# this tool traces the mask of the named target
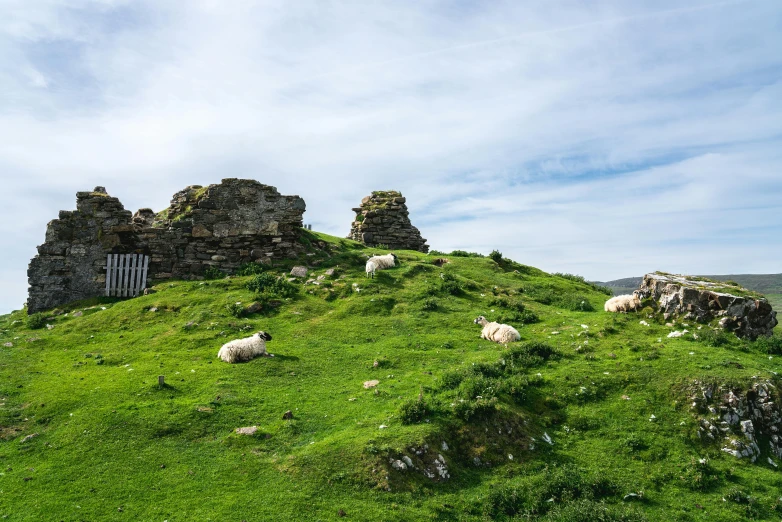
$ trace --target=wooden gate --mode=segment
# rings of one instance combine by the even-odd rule
[[[138,254],[108,254],[106,270],[106,296],[127,297],[135,297],[142,293],[145,288],[149,260],[149,256]]]

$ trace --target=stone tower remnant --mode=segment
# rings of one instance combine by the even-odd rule
[[[420,231],[411,224],[405,198],[398,191],[375,191],[369,196],[363,198],[360,207],[353,208],[357,215],[352,224],[348,238],[363,243],[368,246],[378,246],[382,245],[390,249],[402,249],[415,250],[426,253],[429,249],[425,239],[421,237]]]
[[[231,274],[244,263],[252,262],[267,263],[282,257],[297,257],[305,248],[299,240],[306,204],[301,197],[280,195],[276,188],[253,180],[229,178],[207,187],[190,186],[174,194],[169,208],[157,214],[146,207],[133,214],[125,209],[117,198],[109,196],[103,187],[96,187],[93,192],[77,192],[77,210],[61,211],[58,218],[48,223],[45,242],[38,247],[38,255],[31,260],[28,270],[29,289],[28,300],[28,313],[34,313],[72,301],[104,295],[107,254],[139,253],[150,256],[149,279],[198,279],[209,266]]]

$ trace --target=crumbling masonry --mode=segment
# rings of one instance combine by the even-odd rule
[[[38,247],[38,255],[31,260],[28,270],[29,286],[28,313],[34,313],[76,300],[103,295],[105,288],[105,269],[107,254],[141,253],[150,256],[149,279],[190,279],[200,277],[209,266],[231,274],[242,264],[252,262],[268,263],[277,258],[296,257],[305,249],[299,240],[306,203],[299,196],[281,196],[276,188],[253,180],[225,179],[219,184],[204,187],[193,185],[175,194],[168,209],[155,215],[150,209],[141,209],[134,216],[114,197],[108,195],[103,187],[96,187],[93,192],[77,192],[77,210],[61,211],[58,218],[48,223],[45,242]]]

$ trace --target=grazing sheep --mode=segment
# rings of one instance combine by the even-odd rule
[[[245,362],[259,356],[267,355],[265,343],[273,339],[270,334],[261,331],[247,338],[233,340],[223,345],[218,353],[218,357],[225,362],[230,363]]]
[[[474,320],[474,324],[479,324],[483,326],[481,334],[481,338],[502,344],[506,344],[510,342],[520,340],[520,335],[518,331],[510,325],[493,322],[489,322],[485,317],[480,316]]]
[[[632,295],[622,295],[616,296],[605,302],[604,309],[607,312],[622,313],[639,310],[641,306],[640,293],[639,291],[634,291]]]
[[[374,256],[369,259],[366,264],[366,276],[374,278],[375,271],[378,270],[394,267],[398,258],[394,253],[390,253],[382,256]]]

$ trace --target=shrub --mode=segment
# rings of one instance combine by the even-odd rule
[[[231,303],[226,306],[228,313],[234,317],[239,318],[243,316],[245,312],[245,310],[241,303]]]
[[[689,464],[685,465],[682,471],[680,478],[684,482],[685,486],[694,491],[707,491],[719,483],[720,479],[716,470],[710,464],[707,459],[698,459],[692,457]]]
[[[462,250],[454,250],[448,255],[455,257],[484,257],[484,256],[478,253],[471,252],[467,252]]]
[[[497,384],[494,380],[481,375],[471,377],[467,378],[462,381],[459,387],[459,396],[464,399],[468,400],[472,400],[480,398],[487,399],[494,397],[496,394],[497,388]]]
[[[497,397],[492,397],[491,399],[461,400],[455,402],[453,408],[454,413],[456,417],[464,421],[469,421],[481,418],[487,418],[495,412],[497,407]]]
[[[430,297],[423,300],[421,306],[422,310],[428,311],[432,311],[437,310],[438,306],[438,300],[432,297]]]
[[[457,280],[454,276],[448,273],[443,273],[440,283],[440,290],[442,293],[449,294],[455,296],[461,295],[463,292],[463,286],[461,282]]]
[[[708,346],[717,347],[723,346],[729,344],[731,340],[728,334],[723,329],[714,330],[706,327],[699,333],[699,340]]]
[[[463,379],[466,377],[466,373],[462,370],[452,370],[444,373],[440,378],[440,388],[447,390],[454,389],[458,388]]]
[[[558,307],[573,311],[591,312],[595,310],[591,303],[589,302],[588,298],[579,294],[569,293],[561,296],[557,299],[555,303]]]
[[[420,395],[416,400],[409,400],[402,404],[400,408],[400,419],[402,423],[406,425],[418,423],[423,421],[429,412],[429,409],[426,403]]]
[[[204,272],[204,278],[208,280],[221,279],[225,277],[226,275],[224,272],[213,266],[209,266]]]
[[[298,292],[298,288],[282,277],[265,272],[253,277],[246,285],[246,289],[263,294],[268,297],[284,298],[293,296]]]
[[[260,274],[263,272],[263,268],[260,264],[256,263],[245,263],[239,267],[239,268],[236,272],[236,276],[247,276]]]
[[[525,305],[520,300],[516,299],[512,299],[504,297],[497,297],[489,301],[489,306],[496,306],[521,313],[525,311]]]
[[[489,258],[496,262],[496,263],[500,263],[502,259],[502,253],[495,249],[489,254]]]
[[[762,337],[757,339],[754,344],[755,348],[762,352],[774,355],[782,355],[782,336],[776,335],[772,337]]]
[[[46,317],[41,313],[34,313],[36,314],[29,315],[26,320],[26,324],[28,328],[33,329],[39,329],[44,327],[46,323]]]

